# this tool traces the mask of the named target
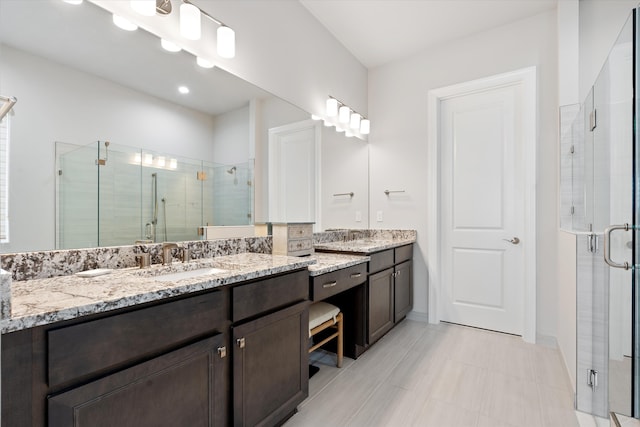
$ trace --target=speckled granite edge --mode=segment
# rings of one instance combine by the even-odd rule
[[[313,277],[339,270],[370,261],[370,256],[349,255],[345,254],[321,253],[315,253],[308,258],[318,261],[316,263],[308,266],[309,275]]]
[[[189,278],[170,282],[162,282],[154,278],[167,271],[161,266],[151,270],[125,269],[107,275],[90,278],[82,278],[73,275],[13,283],[14,300],[14,310],[11,317],[3,319],[1,323],[2,334],[56,322],[127,307],[190,293],[242,282],[305,268],[317,261],[313,259],[259,254],[244,253],[193,264],[200,268],[208,266],[227,267],[228,271],[219,274]],[[38,287],[38,293],[33,292],[34,287]]]
[[[152,264],[162,263],[162,243],[124,246],[32,252],[5,254],[0,255],[0,268],[10,273],[13,279],[20,281],[70,275],[82,271],[99,268],[106,268],[119,269],[137,266],[136,256],[141,253],[150,253]],[[245,252],[271,254],[272,250],[272,237],[249,237],[241,238],[178,242],[179,246],[189,248],[191,259],[198,259],[237,254]],[[172,250],[173,260],[178,261],[179,251]]]
[[[368,254],[408,244],[415,243],[417,239],[417,232],[414,230],[348,230],[349,238],[345,240],[340,240],[328,241],[320,243],[314,243],[314,247],[316,251],[329,251],[359,254]]]
[[[10,317],[11,307],[11,287],[12,281],[10,273],[4,270],[0,270],[0,320]]]

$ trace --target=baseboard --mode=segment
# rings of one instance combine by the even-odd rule
[[[429,318],[428,313],[426,313],[420,312],[412,311],[408,313],[406,317],[407,319],[425,323],[429,323]]]

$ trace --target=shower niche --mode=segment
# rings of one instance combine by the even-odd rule
[[[170,154],[151,151],[105,141],[100,141],[82,146],[56,141],[56,248],[60,249],[133,244],[137,241],[153,242],[195,240],[199,238],[198,227],[205,225],[232,226],[253,224],[253,199],[254,167],[253,160],[236,164],[224,164],[186,158]]]

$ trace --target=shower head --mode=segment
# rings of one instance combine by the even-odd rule
[[[234,166],[232,167],[226,171],[228,174],[232,174],[236,172],[236,166]]]

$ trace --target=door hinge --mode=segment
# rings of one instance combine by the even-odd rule
[[[587,374],[587,385],[592,388],[593,392],[594,391],[598,385],[598,371],[592,369],[588,369]]]
[[[240,338],[236,340],[238,347],[242,349],[243,348],[245,347],[245,338]]]
[[[593,253],[597,253],[598,247],[598,239],[596,234],[595,233],[591,233],[587,236],[588,250],[589,252]]]
[[[575,207],[573,206],[571,206],[570,213],[572,215],[576,214],[575,213]]]
[[[58,175],[61,176],[63,175],[63,171],[61,170],[62,169],[58,170]]]
[[[597,126],[597,114],[596,109],[593,109],[590,114],[589,116],[590,126],[590,131],[592,131],[593,132]]]

